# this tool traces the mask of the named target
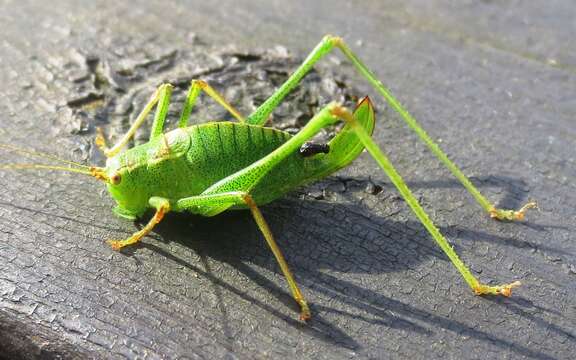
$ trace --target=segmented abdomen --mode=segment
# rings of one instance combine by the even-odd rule
[[[194,179],[201,188],[205,189],[214,183],[246,167],[265,156],[280,146],[291,137],[288,133],[275,129],[238,123],[226,122],[214,122],[190,127],[186,129],[190,137],[191,143],[186,155],[188,165],[195,175]],[[298,169],[295,168],[291,170],[285,166],[292,167],[299,165],[292,165],[293,161],[288,160],[283,163],[285,172],[294,174]],[[271,175],[278,172],[274,171]]]

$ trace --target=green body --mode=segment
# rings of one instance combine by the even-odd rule
[[[345,55],[356,69],[387,102],[448,169],[453,173],[476,200],[493,218],[504,220],[521,220],[526,210],[537,206],[532,201],[517,211],[496,208],[484,197],[386,88],[340,38],[327,35],[281,87],[251,114],[245,119],[213,89],[203,81],[193,80],[176,130],[163,132],[172,89],[167,83],[160,87],[126,133],[113,148],[108,148],[101,133],[95,142],[109,158],[105,168],[89,167],[64,160],[77,168],[44,165],[14,164],[0,167],[5,168],[65,170],[93,176],[107,183],[108,190],[117,203],[116,214],[131,219],[140,218],[149,208],[157,210],[147,225],[128,239],[109,241],[113,248],[117,250],[140,241],[169,211],[187,211],[205,216],[212,216],[229,209],[249,208],[256,222],[286,277],[293,296],[300,306],[302,319],[310,319],[310,310],[258,207],[272,201],[299,186],[324,177],[346,166],[358,156],[365,148],[387,175],[414,213],[476,294],[501,294],[509,296],[513,287],[518,286],[519,282],[495,286],[481,284],[460,259],[450,244],[435,226],[387,157],[371,137],[375,120],[372,106],[367,97],[360,102],[353,113],[337,103],[330,103],[322,109],[296,134],[292,135],[276,129],[264,127],[273,111],[319,60],[336,48]],[[231,113],[239,122],[215,122],[194,126],[188,126],[191,110],[202,89]],[[345,125],[330,142],[328,152],[305,157],[299,153],[299,148],[322,129],[343,120]],[[149,142],[120,153],[156,105],[157,105]],[[20,150],[23,154],[59,160],[51,156]],[[15,148],[0,145],[0,148],[11,149]]]
[[[201,194],[212,185],[263,158],[293,137],[288,133],[277,129],[240,123],[224,122],[213,122],[205,124],[176,129],[166,133],[144,144],[135,147],[108,159],[106,168],[109,175],[120,173],[123,181],[118,185],[109,184],[108,189],[118,204],[115,212],[124,217],[132,219],[140,216],[150,207],[149,198],[156,197],[178,200]],[[364,147],[355,135],[346,128],[330,142],[331,151],[327,154],[318,154],[306,158],[296,151],[284,158],[281,163],[266,173],[251,190],[251,194],[258,205],[267,204],[299,186],[322,178],[347,165],[359,155]],[[374,117],[372,113],[365,113],[369,116],[362,116],[366,130],[371,134],[374,124]],[[358,109],[367,112],[372,109],[367,107]],[[244,204],[232,208],[247,208]],[[192,213],[194,209],[186,209]]]

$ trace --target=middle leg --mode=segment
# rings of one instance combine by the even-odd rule
[[[216,194],[195,196],[178,200],[174,205],[173,210],[178,211],[188,210],[199,215],[211,215],[213,211],[211,210],[214,206],[218,209],[235,205],[244,205],[249,208],[255,221],[276,259],[289,285],[293,297],[300,307],[300,319],[304,321],[309,320],[311,316],[309,307],[297,284],[291,271],[279,247],[276,242],[270,229],[261,212],[253,199],[248,193],[236,191]]]

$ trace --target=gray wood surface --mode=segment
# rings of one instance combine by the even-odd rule
[[[314,319],[302,325],[283,278],[248,213],[238,212],[207,219],[173,214],[138,246],[122,254],[112,251],[104,240],[126,237],[140,226],[117,218],[111,212],[113,203],[99,182],[67,174],[0,171],[0,358],[318,358],[508,358],[569,359],[576,349],[575,139],[576,95],[576,8],[571,1],[298,1],[85,1],[53,1],[2,1],[0,8],[0,141],[49,152],[80,161],[103,162],[92,144],[95,126],[102,126],[116,138],[157,84],[164,80],[187,82],[193,75],[213,80],[245,113],[253,109],[326,33],[342,35],[488,197],[503,207],[518,207],[530,198],[539,200],[541,211],[530,213],[524,223],[501,223],[489,219],[453,178],[338,55],[331,56],[306,83],[312,90],[301,90],[274,118],[284,128],[297,127],[310,109],[333,97],[371,94],[378,108],[377,138],[442,231],[481,280],[502,282],[521,280],[524,284],[508,299],[474,296],[369,156],[364,154],[350,167],[263,209],[312,307]],[[212,120],[226,115],[208,102],[196,114],[196,122]],[[17,155],[0,153],[1,163],[21,161]],[[180,85],[175,96],[178,104],[186,85]]]

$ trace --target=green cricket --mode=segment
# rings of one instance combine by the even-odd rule
[[[8,145],[0,145],[5,150],[62,162],[62,166],[39,164],[12,164],[1,166],[2,169],[39,169],[60,170],[89,175],[105,183],[110,194],[117,203],[114,214],[132,220],[142,217],[148,209],[153,209],[156,213],[141,230],[124,240],[112,240],[107,242],[116,250],[135,244],[150,232],[170,212],[188,212],[204,216],[214,216],[230,209],[249,209],[286,278],[293,297],[300,307],[300,320],[311,319],[310,309],[259,208],[302,185],[321,179],[348,165],[366,149],[390,179],[417,217],[477,295],[488,294],[510,296],[513,288],[521,284],[517,281],[499,286],[491,286],[480,283],[462,261],[422,208],[392,164],[371,137],[375,123],[374,107],[367,96],[351,111],[334,101],[320,110],[296,135],[264,126],[272,112],[318,61],[335,48],[339,49],[353,65],[462,184],[491,217],[500,220],[522,220],[527,209],[536,208],[536,202],[529,202],[517,211],[497,208],[488,201],[420,126],[412,116],[339,37],[326,35],[282,86],[251,114],[245,118],[206,82],[197,79],[192,81],[176,130],[164,132],[164,123],[167,115],[173,86],[165,83],[159,87],[124,136],[113,147],[107,147],[103,133],[99,130],[95,142],[107,157],[106,167],[88,166]],[[191,111],[202,90],[230,113],[238,122],[211,122],[188,127]],[[149,142],[121,152],[150,113],[156,107]],[[308,141],[323,128],[342,121],[345,126],[326,144],[317,146]]]

